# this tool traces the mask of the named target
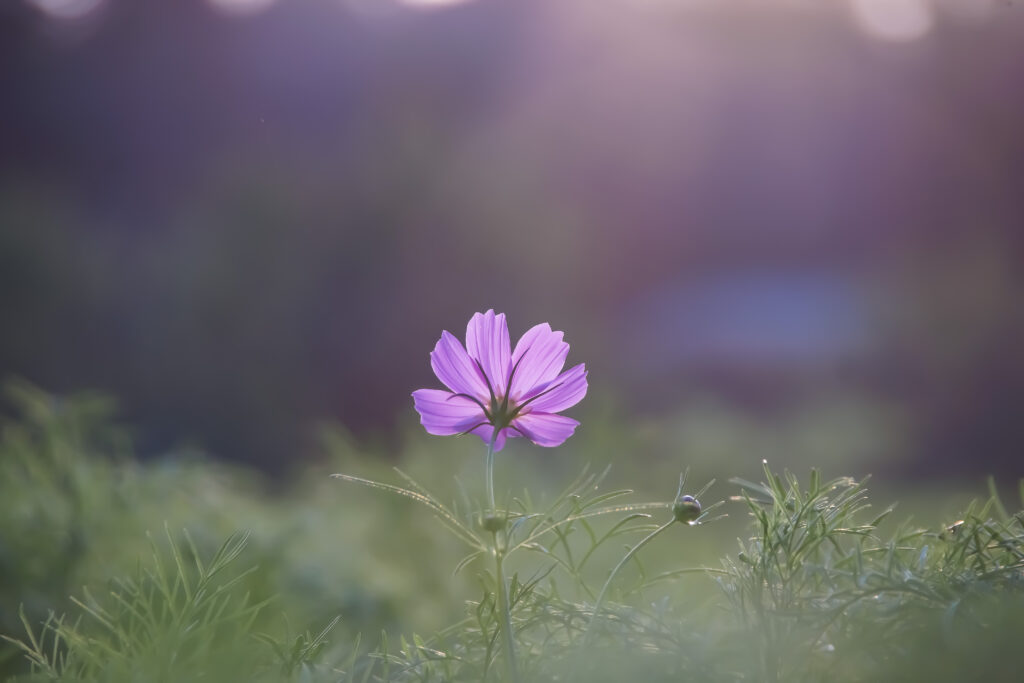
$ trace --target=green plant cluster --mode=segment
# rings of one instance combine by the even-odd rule
[[[405,520],[403,511],[376,496],[338,495],[338,486],[325,475],[274,491],[249,470],[207,460],[185,451],[141,462],[132,456],[131,432],[115,421],[113,401],[94,393],[58,398],[21,381],[5,385],[0,416],[0,634],[23,642],[27,637],[22,614],[38,636],[50,616],[86,632],[99,626],[74,600],[93,606],[84,592],[94,595],[98,607],[107,610],[125,583],[143,583],[140,570],[155,571],[156,553],[166,562],[171,552],[167,529],[179,547],[179,555],[209,563],[226,539],[246,529],[245,552],[218,576],[224,577],[256,567],[230,590],[249,594],[251,604],[262,604],[250,629],[289,641],[289,652],[298,633],[320,630],[340,616],[331,633],[335,643],[353,643],[359,632],[438,627],[458,615],[458,588],[444,564],[450,546],[426,532],[435,530],[431,519]],[[9,641],[0,640],[0,680],[27,671],[28,661]],[[356,551],[352,543],[372,532],[373,524],[402,525],[409,531],[400,537],[383,535]],[[325,446],[340,462],[359,457],[338,433],[325,433]],[[409,553],[424,560],[423,564],[395,562]],[[364,514],[350,514],[354,505]]]
[[[497,514],[487,518],[471,490],[458,485],[450,503],[399,471],[400,486],[343,474],[329,484],[341,510],[390,529],[422,580],[414,592],[393,594],[382,614],[351,609],[346,590],[373,597],[372,579],[390,567],[369,561],[372,543],[358,544],[365,527],[340,524],[328,534],[317,524],[315,541],[304,540],[296,509],[317,517],[327,498],[279,504],[219,488],[213,498],[237,496],[228,509],[211,503],[202,516],[184,517],[172,504],[171,487],[200,487],[211,466],[177,469],[173,475],[110,453],[128,453],[120,431],[111,427],[109,407],[94,399],[62,403],[21,385],[19,417],[6,423],[0,445],[2,529],[0,548],[3,665],[12,681],[269,681],[308,682],[507,681],[492,552],[507,558],[510,615],[520,681],[1017,681],[1024,665],[1024,512],[1010,513],[994,489],[986,502],[970,504],[959,518],[930,528],[895,522],[893,509],[872,513],[863,481],[776,474],[765,466],[763,482],[732,479],[738,493],[727,502],[700,505],[714,489],[680,487],[671,501],[638,500],[629,489],[602,490],[608,472],[585,472],[555,496],[535,497],[529,489],[498,502]],[[721,533],[723,511],[751,518],[738,552],[714,566],[700,566],[687,551],[703,535]],[[414,604],[457,604],[444,625],[416,635],[408,617]],[[423,519],[437,518],[451,534],[451,544],[417,545]],[[464,585],[468,597],[459,604],[459,590],[436,594],[423,586]],[[646,559],[661,547],[672,548],[670,567]],[[386,507],[404,498],[432,514],[409,517],[410,506]],[[157,519],[154,509],[168,514],[152,535],[139,527]],[[341,571],[356,556],[364,562],[361,571]],[[231,521],[253,532],[222,531]],[[96,548],[108,554],[106,563],[96,561]]]

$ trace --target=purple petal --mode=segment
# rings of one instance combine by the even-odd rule
[[[443,331],[440,339],[431,355],[431,365],[438,379],[448,387],[453,393],[464,393],[485,400],[489,400],[489,393],[483,378],[478,369],[458,340],[449,331]]]
[[[529,413],[518,417],[513,421],[512,425],[531,441],[537,445],[545,447],[553,447],[561,444],[572,435],[579,424],[576,420],[560,415],[555,415],[547,413]]]
[[[508,428],[505,428],[500,431],[496,440],[494,450],[497,452],[501,451],[506,443],[506,439],[519,436],[515,431]],[[489,444],[493,433],[493,426],[489,424],[475,428],[471,433],[475,434],[481,438],[485,444]]]
[[[467,432],[486,420],[484,413],[480,406],[471,400],[442,390],[420,389],[412,393],[415,406],[421,417],[421,423],[428,433],[436,435],[452,435]]]
[[[515,400],[532,393],[535,388],[556,378],[563,366],[570,346],[562,340],[563,332],[554,332],[546,322],[529,329],[518,342],[512,356],[512,365],[515,369],[508,394]]]
[[[466,348],[470,357],[479,361],[496,395],[504,395],[510,363],[510,341],[505,314],[495,314],[492,309],[483,314],[476,312],[467,326],[466,341]]]
[[[587,380],[587,373],[584,364],[579,364],[561,374],[532,401],[527,405],[530,412],[556,413],[566,409],[576,404],[586,395],[588,387]]]

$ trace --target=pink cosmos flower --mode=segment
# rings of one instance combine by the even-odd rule
[[[416,409],[427,432],[435,435],[476,434],[489,444],[496,428],[494,451],[501,451],[507,438],[523,436],[538,445],[548,447],[558,446],[572,435],[579,422],[557,413],[578,403],[587,394],[586,365],[581,364],[561,373],[570,346],[562,340],[564,333],[552,330],[548,323],[536,325],[525,333],[512,352],[505,315],[489,311],[474,314],[467,327],[465,348],[450,332],[444,330],[431,355],[431,365],[437,377],[450,390],[420,389],[412,393]]]

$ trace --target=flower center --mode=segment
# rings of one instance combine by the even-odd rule
[[[492,396],[489,403],[489,409],[485,412],[491,424],[500,429],[507,427],[517,415],[519,411],[515,406],[510,403],[508,396]]]

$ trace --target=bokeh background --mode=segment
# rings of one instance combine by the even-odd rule
[[[107,595],[111,583],[136,572],[188,532],[208,558],[232,531],[251,529],[244,591],[271,602],[253,628],[292,640],[341,616],[331,647],[373,649],[380,633],[433,635],[462,618],[479,593],[479,565],[451,574],[465,550],[423,509],[407,500],[330,479],[334,471],[400,484],[396,464],[445,501],[481,501],[483,445],[475,437],[433,438],[421,430],[409,393],[436,385],[427,356],[444,328],[461,337],[473,311],[507,312],[513,338],[543,320],[566,332],[572,363],[587,362],[591,393],[568,413],[582,422],[575,436],[553,452],[516,439],[498,456],[496,489],[501,500],[525,489],[541,508],[585,466],[612,468],[601,490],[633,489],[632,501],[671,501],[680,471],[690,468],[689,493],[717,478],[702,502],[724,501],[725,520],[674,529],[642,551],[650,573],[720,565],[748,533],[749,516],[729,478],[761,479],[763,462],[801,477],[874,474],[871,515],[898,500],[898,521],[935,532],[963,517],[965,500],[986,495],[986,476],[1016,510],[1024,465],[1024,0],[0,0],[0,634],[20,638],[51,614],[82,615],[70,595]],[[683,610],[722,596],[711,576],[700,572],[654,588]],[[0,677],[28,670],[12,643],[0,640]],[[622,553],[607,547],[587,568],[596,587]],[[532,558],[513,568],[528,577],[548,560]]]
[[[320,424],[385,460],[422,441],[409,392],[435,383],[426,357],[443,328],[461,335],[472,312],[494,308],[509,315],[513,338],[541,320],[567,332],[573,362],[587,362],[593,391],[572,414],[584,421],[572,449],[601,449],[633,462],[703,463],[715,477],[754,472],[762,457],[785,466],[822,465],[833,473],[882,472],[906,480],[1024,475],[1024,305],[1024,6],[1017,0],[475,0],[2,0],[0,9],[0,376],[24,378],[53,392],[96,389],[116,397],[142,458],[189,446],[277,474],[294,473],[321,456]]]

